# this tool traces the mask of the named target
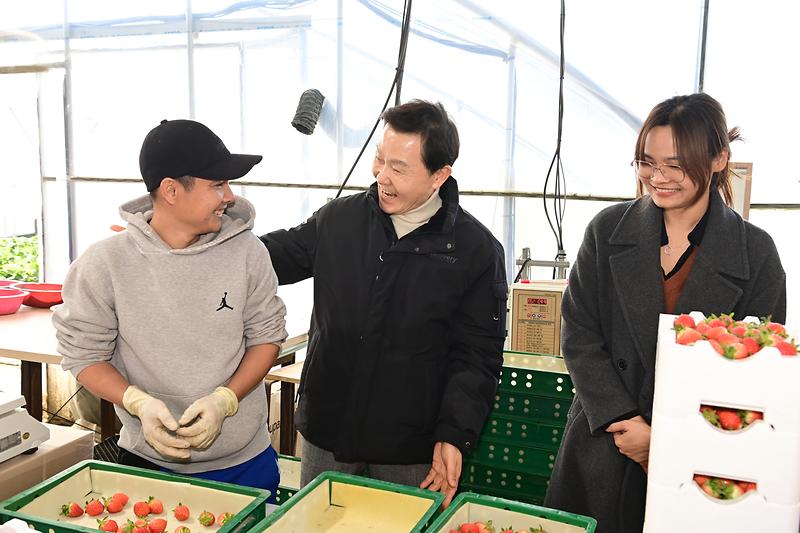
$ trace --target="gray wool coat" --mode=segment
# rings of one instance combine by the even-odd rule
[[[641,533],[643,524],[646,477],[640,466],[620,453],[605,426],[629,413],[638,412],[650,423],[652,413],[658,316],[665,310],[659,256],[663,211],[647,196],[604,209],[590,222],[569,279],[569,284],[563,300],[562,352],[576,390],[545,501],[546,506],[595,517],[598,521],[598,533]],[[771,315],[774,321],[784,322],[786,307],[785,273],[771,237],[726,206],[719,195],[712,192],[705,232],[691,272],[676,305],[675,314],[697,310],[707,315],[733,312],[735,317]]]

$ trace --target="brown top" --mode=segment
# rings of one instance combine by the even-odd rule
[[[674,314],[674,309],[689,275],[696,257],[697,246],[692,246],[688,255],[678,264],[676,269],[669,273],[663,280],[663,290],[665,306],[665,312],[669,314]]]

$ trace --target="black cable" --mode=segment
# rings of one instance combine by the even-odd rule
[[[548,223],[555,237],[558,251],[556,258],[563,253],[563,222],[566,200],[566,183],[560,154],[563,128],[565,59],[564,48],[565,18],[565,0],[561,0],[560,37],[560,60],[557,137],[556,147],[545,179],[543,195],[543,206]],[[549,182],[554,169],[555,173],[552,199],[555,223],[551,218],[547,202],[547,191]],[[555,270],[554,266],[553,275],[555,279]]]
[[[43,409],[43,412],[50,415],[50,420],[57,418],[70,423],[70,424],[75,425],[100,435],[100,432],[95,429],[85,426],[67,418],[56,414]]]
[[[411,0],[407,0],[407,8],[405,5],[401,29],[401,40],[400,49],[398,53],[397,80],[395,91],[395,105],[399,105],[404,71],[404,66],[410,26]]]
[[[349,180],[355,168],[369,143],[381,120],[381,116],[387,107],[392,95],[402,78],[410,27],[411,0],[405,0],[402,17],[401,34],[398,57],[398,63],[396,70],[387,98],[369,135],[337,192],[335,198],[339,198],[346,184]],[[398,99],[399,97],[399,88],[398,90]]]
[[[85,388],[81,385],[55,412],[56,413],[51,413],[43,408],[43,412],[49,415],[51,421],[53,418],[57,418],[91,431],[99,434],[100,432],[86,426],[77,423],[76,421],[70,420],[65,417],[63,417],[58,414],[79,392]]]
[[[527,263],[531,261],[531,258],[527,258],[523,261],[522,265],[514,279],[513,283],[517,283],[520,279],[523,271],[527,265]]]

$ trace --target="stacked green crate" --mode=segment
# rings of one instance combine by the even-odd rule
[[[568,411],[574,395],[573,385],[561,358],[541,355],[506,352],[494,405],[474,451],[466,460],[463,467],[461,489],[536,504],[542,503],[562,438]]]
[[[300,484],[300,479],[301,459],[297,457],[280,454],[278,456],[278,463],[281,479],[276,494],[275,503],[279,505],[283,504],[299,490]]]

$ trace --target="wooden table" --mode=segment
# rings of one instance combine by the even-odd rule
[[[60,364],[61,356],[57,350],[57,341],[53,324],[51,310],[22,306],[18,312],[10,315],[0,315],[0,357],[16,359],[21,361],[21,391],[26,400],[26,406],[29,413],[38,420],[42,421],[42,364]],[[306,347],[308,338],[306,333],[288,339],[283,344],[276,364],[294,364],[294,353]],[[113,436],[115,431],[115,414],[112,403],[101,399],[101,435],[103,439]]]
[[[299,384],[303,366],[303,361],[287,364],[279,368],[273,368],[265,379],[272,381],[281,381],[281,391],[280,395],[281,405],[281,416],[280,449],[282,454],[290,455],[294,455],[296,443],[296,432],[294,422],[294,407],[295,385]]]

